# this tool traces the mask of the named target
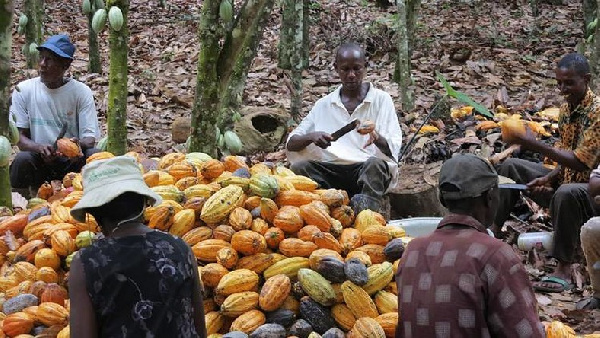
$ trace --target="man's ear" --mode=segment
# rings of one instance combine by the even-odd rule
[[[588,82],[588,85],[591,81],[591,73],[587,73],[583,75],[584,78],[587,84]]]

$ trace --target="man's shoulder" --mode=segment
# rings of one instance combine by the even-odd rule
[[[91,92],[91,88],[86,84],[75,79],[70,79],[69,84],[72,88],[77,88],[75,89],[81,90],[87,92]]]
[[[15,86],[15,90],[19,92],[21,92],[31,90],[41,83],[41,81],[39,77],[34,77],[36,78],[32,78],[24,80],[20,82]]]

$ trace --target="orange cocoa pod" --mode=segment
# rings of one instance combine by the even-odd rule
[[[54,193],[54,189],[52,187],[48,182],[44,182],[38,189],[37,193],[37,197],[41,198],[45,200],[46,200],[51,197]]]
[[[62,138],[58,140],[57,141],[57,150],[63,155],[70,158],[83,156],[83,154],[79,145],[68,138]]]

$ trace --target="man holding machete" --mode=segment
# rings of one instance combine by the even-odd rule
[[[590,196],[587,183],[593,168],[597,167],[600,162],[600,99],[589,89],[590,69],[587,60],[583,55],[572,53],[565,56],[558,62],[555,72],[558,87],[566,102],[560,107],[559,124],[560,139],[554,147],[537,140],[530,130],[522,135],[516,134],[504,142],[518,144],[523,148],[537,152],[557,162],[558,166],[552,171],[541,164],[515,158],[508,159],[498,169],[498,174],[511,178],[518,183],[527,184],[527,191],[536,202],[542,206],[550,208],[554,233],[551,255],[559,261],[554,273],[533,284],[535,290],[545,292],[561,292],[573,287],[571,267],[576,258],[576,251],[579,246],[579,233],[583,224],[600,210],[595,204]],[[519,192],[511,189],[500,189],[500,205],[496,214],[495,225],[501,228],[519,197]]]
[[[66,35],[55,35],[50,37],[39,48],[39,77],[23,81],[17,85],[12,95],[12,104],[9,112],[14,118],[20,134],[18,146],[20,150],[10,167],[10,178],[12,189],[29,198],[44,181],[63,178],[67,172],[79,172],[85,163],[87,157],[97,151],[94,147],[99,131],[97,114],[92,92],[88,86],[64,75],[72,63],[75,47]],[[79,158],[69,159],[57,153],[54,145],[57,138],[68,137],[79,143],[85,156]]]
[[[334,65],[342,83],[335,91],[318,100],[310,112],[290,135],[286,146],[291,167],[295,173],[307,176],[319,183],[322,188],[333,188],[346,190],[352,198],[351,203],[356,214],[367,208],[380,213],[383,209],[383,197],[390,186],[395,186],[398,174],[398,156],[401,145],[401,131],[393,102],[389,94],[376,88],[370,82],[363,82],[366,68],[366,59],[364,50],[357,43],[345,43],[338,48]],[[358,123],[366,121],[374,121],[375,129],[366,135],[353,131]]]

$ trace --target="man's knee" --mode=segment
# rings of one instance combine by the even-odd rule
[[[580,235],[583,243],[584,238],[589,242],[600,243],[600,217],[594,217],[589,220],[582,226]]]
[[[84,150],[84,155],[86,159],[92,155],[96,153],[101,152],[101,150],[97,148],[89,148]]]
[[[9,169],[10,175],[11,186],[15,188],[25,188],[35,182],[31,182],[33,178],[31,176],[36,169],[36,163],[38,160],[38,156],[31,152],[26,151],[22,151],[17,153],[14,159],[11,164]]]
[[[556,191],[554,195],[554,200],[561,200],[567,198],[578,196],[583,196],[587,195],[587,184],[562,184]]]
[[[295,174],[300,175],[304,175],[308,172],[311,165],[310,161],[300,161],[295,163],[291,164],[290,168]]]
[[[505,176],[509,177],[510,173],[514,172],[516,169],[521,167],[522,165],[521,160],[516,158],[508,158],[501,164],[497,167],[497,171],[499,175]]]
[[[384,160],[380,158],[375,157],[371,157],[365,162],[365,166],[368,168],[372,168],[371,167],[380,169],[384,169],[387,168],[387,162]]]

